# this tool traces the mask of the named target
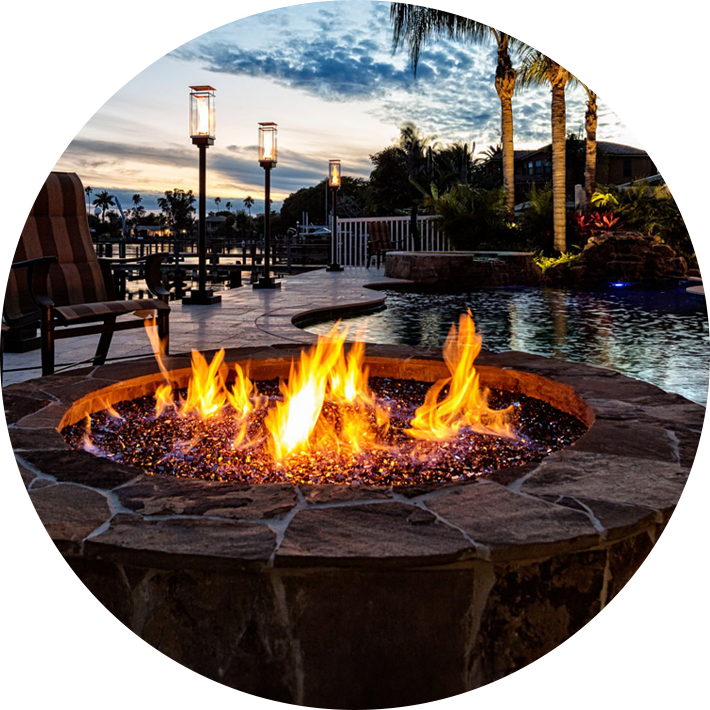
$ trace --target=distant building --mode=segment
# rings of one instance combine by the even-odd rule
[[[227,217],[220,215],[212,215],[206,217],[205,221],[206,229],[206,233],[208,237],[215,235],[218,231],[221,226],[227,221]],[[197,223],[199,225],[199,219]]]
[[[606,141],[597,141],[597,182],[601,184],[612,184],[619,185],[655,175],[659,172],[650,157],[644,150],[630,146]],[[551,143],[540,148],[528,150],[515,150],[515,187],[516,203],[526,200],[533,184],[539,188],[552,182],[552,164]],[[575,148],[571,150],[572,141],[568,141],[566,192],[568,199],[574,199],[574,185],[584,183],[584,141],[575,141]],[[502,155],[498,151],[488,162],[486,168],[489,173],[502,173]]]
[[[170,237],[172,233],[170,229],[167,225],[138,225],[135,231],[137,232],[137,236],[142,239],[158,239]]]

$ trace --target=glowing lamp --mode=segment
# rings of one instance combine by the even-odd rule
[[[338,189],[341,185],[341,162],[339,159],[329,160],[329,186],[334,189]]]
[[[216,135],[215,126],[215,89],[210,86],[191,86],[190,101],[190,135],[194,143],[204,142],[209,144],[213,144]]]
[[[259,125],[259,162],[263,167],[267,165],[271,167],[275,166],[277,162],[277,124],[270,122],[261,122]]]

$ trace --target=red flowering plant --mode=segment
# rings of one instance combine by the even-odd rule
[[[603,209],[592,212],[578,212],[575,216],[575,222],[578,232],[588,238],[602,232],[611,230],[619,225],[621,218],[613,213],[612,207],[619,204],[615,196],[611,193],[605,193],[595,192],[591,200],[594,205]]]

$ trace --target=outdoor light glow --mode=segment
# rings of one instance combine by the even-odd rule
[[[190,103],[190,135],[194,138],[215,138],[215,118],[214,95],[215,89],[210,86],[191,86]]]
[[[269,163],[273,165],[277,164],[277,123],[263,122],[259,124],[259,163]]]
[[[340,187],[341,183],[341,161],[337,159],[329,161],[329,183],[330,187],[336,188]]]
[[[615,282],[610,284],[613,287],[617,287],[617,288],[630,286],[628,282]]]

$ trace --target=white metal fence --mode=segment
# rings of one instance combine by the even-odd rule
[[[413,238],[410,234],[410,217],[406,216],[396,217],[352,218],[338,218],[337,226],[336,255],[337,261],[344,266],[366,266],[369,229],[370,224],[376,222],[383,222],[389,224],[391,244],[398,250],[414,250]],[[451,248],[440,227],[440,218],[433,216],[418,216],[417,221],[421,243],[421,251],[449,251]]]

